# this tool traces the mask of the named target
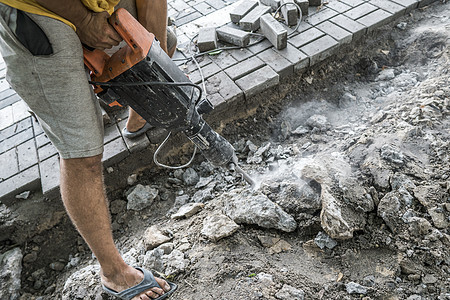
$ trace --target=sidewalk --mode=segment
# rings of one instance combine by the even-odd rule
[[[234,106],[280,84],[293,76],[300,76],[302,72],[332,55],[346,44],[353,43],[380,26],[384,25],[419,7],[427,6],[435,0],[330,0],[318,11],[316,7],[310,7],[308,16],[305,16],[297,31],[290,35],[287,48],[277,51],[268,40],[248,48],[224,51],[218,55],[202,57],[200,64],[206,81],[208,99],[219,109],[227,109],[233,102]],[[59,160],[55,149],[43,133],[41,127],[29,113],[25,104],[9,86],[5,78],[6,71],[4,61],[0,60],[0,201],[11,200],[23,191],[40,191],[45,196],[59,190]],[[168,15],[175,19],[176,30],[180,49],[187,49],[190,39],[196,35],[201,27],[219,27],[231,22],[229,13],[241,2],[216,0],[193,0],[189,1],[169,0]],[[150,133],[135,141],[126,140],[120,133],[126,121],[126,113],[120,118],[113,118],[110,123],[105,125],[105,146],[104,161],[105,167],[112,166],[127,157],[135,155],[138,160],[139,151],[151,144],[158,143],[158,137]],[[185,64],[177,59],[177,64],[196,84],[201,81],[199,72],[193,63]],[[184,54],[177,50],[174,59],[185,58]]]

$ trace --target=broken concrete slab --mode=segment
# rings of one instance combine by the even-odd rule
[[[201,29],[200,28],[197,43],[198,49],[199,47],[200,52],[204,52],[216,49],[217,47],[217,39],[216,28],[214,27],[206,27]]]
[[[235,45],[241,47],[245,47],[249,44],[250,40],[250,35],[249,33],[239,29],[233,28],[229,26],[226,26],[219,28],[216,30],[219,40]]]
[[[287,31],[273,16],[269,14],[265,14],[260,18],[260,22],[261,30],[266,37],[278,50],[286,48],[287,44]]]
[[[237,23],[254,8],[259,5],[257,1],[250,0],[248,1],[242,1],[242,3],[235,8],[230,14],[230,18],[233,23]]]

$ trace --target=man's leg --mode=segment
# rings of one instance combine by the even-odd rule
[[[63,201],[67,211],[72,221],[97,258],[101,266],[101,279],[103,284],[109,288],[117,291],[121,291],[139,283],[143,276],[141,272],[130,266],[125,263],[119,253],[114,243],[112,235],[109,211],[103,183],[101,155],[87,158],[65,159],[61,159],[61,192]],[[162,289],[154,288],[144,295],[135,299],[144,299],[155,298],[164,293]],[[156,278],[157,282],[168,291],[170,288],[164,280]]]
[[[100,262],[102,270],[102,281],[106,286],[119,291],[131,287],[142,280],[144,274],[125,264],[113,242],[107,202],[103,186],[101,156],[103,149],[103,124],[99,105],[88,82],[83,63],[83,57],[80,42],[76,34],[69,26],[50,18],[29,14],[46,34],[53,48],[53,55],[37,57],[30,54],[19,42],[0,16],[1,51],[7,66],[7,71],[10,84],[25,101],[38,117],[42,127],[61,155],[61,191],[69,216]],[[162,290],[154,288],[139,299],[155,298]],[[164,280],[158,280],[162,287],[166,288]]]

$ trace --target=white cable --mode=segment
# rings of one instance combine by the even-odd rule
[[[191,158],[186,164],[179,166],[171,166],[165,165],[159,162],[157,158],[157,156],[162,147],[165,145],[169,138],[171,134],[171,132],[169,132],[169,133],[165,139],[158,147],[154,154],[153,159],[156,165],[162,167],[170,169],[179,169],[184,168],[190,165],[192,162],[194,158],[196,153],[197,148],[196,144],[195,146],[193,154]]]

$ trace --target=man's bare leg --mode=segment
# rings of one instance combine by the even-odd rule
[[[143,274],[139,271],[125,263],[119,253],[114,243],[112,235],[110,218],[107,201],[104,189],[102,170],[101,155],[92,157],[73,159],[61,159],[61,192],[63,201],[69,216],[81,235],[97,258],[101,267],[101,280],[104,285],[116,291],[122,291],[139,283],[143,279]],[[134,299],[140,299],[147,300],[152,298],[156,298],[164,292],[160,288],[154,288]],[[167,292],[170,288],[164,280],[156,278],[158,282]]]

